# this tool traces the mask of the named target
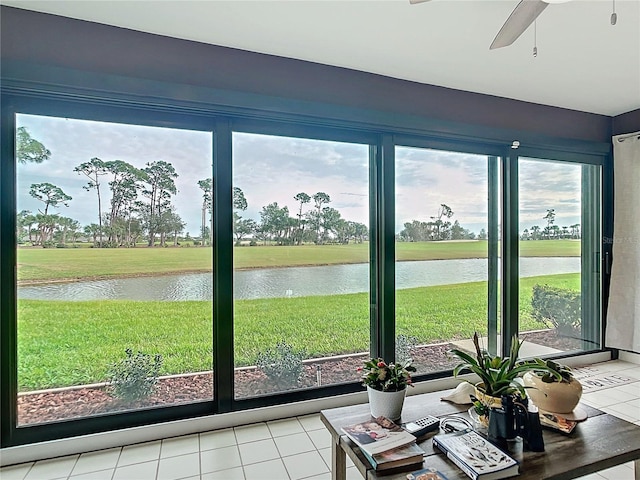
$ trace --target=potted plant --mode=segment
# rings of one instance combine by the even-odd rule
[[[529,396],[535,405],[540,409],[549,412],[562,414],[572,412],[579,402],[582,394],[582,385],[574,376],[569,367],[550,360],[536,358],[527,362],[533,367],[523,377],[524,384],[528,389]]]
[[[472,337],[476,353],[475,357],[462,349],[453,349],[449,351],[463,361],[453,369],[454,376],[470,372],[475,374],[480,378],[479,382],[474,384],[476,391],[476,398],[488,407],[495,408],[500,408],[502,404],[501,397],[505,395],[513,395],[523,399],[526,398],[525,386],[519,377],[528,371],[539,369],[548,372],[553,376],[560,375],[537,363],[533,364],[530,362],[517,360],[522,343],[515,335],[513,339],[509,355],[505,357],[493,356],[486,350],[480,347],[477,333]]]
[[[358,369],[362,374],[362,383],[367,389],[372,417],[383,416],[395,421],[400,419],[407,386],[412,386],[411,373],[417,370],[411,364],[411,360],[404,363],[387,363],[381,358],[373,358],[364,362],[364,366]]]

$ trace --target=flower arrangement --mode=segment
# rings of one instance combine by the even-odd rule
[[[395,392],[404,390],[408,386],[412,386],[411,373],[416,372],[416,368],[411,365],[411,360],[404,363],[391,363],[387,364],[382,358],[373,358],[364,362],[364,367],[359,367],[357,371],[362,372],[362,381],[364,386],[368,386],[375,390],[386,392]]]

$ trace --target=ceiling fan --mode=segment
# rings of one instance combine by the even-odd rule
[[[521,0],[512,12],[492,42],[490,49],[495,49],[511,45],[536,19],[542,13],[549,3],[563,3],[571,0]],[[431,1],[429,0],[410,0],[411,4],[421,3]]]

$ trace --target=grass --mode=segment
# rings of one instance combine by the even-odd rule
[[[109,366],[124,357],[126,347],[152,354],[159,353],[165,357],[161,375],[211,370],[212,352],[211,302],[199,301],[177,302],[101,301],[83,302],[20,300],[18,307],[18,378],[20,391],[84,384],[106,381]],[[366,293],[344,295],[250,300],[236,300],[234,321],[235,361],[237,366],[252,365],[258,352],[274,346],[284,339],[297,349],[304,349],[310,357],[367,351],[369,347],[369,299]],[[397,315],[398,333],[417,337],[422,344],[471,337],[474,331],[486,332],[486,281],[460,284],[407,289],[397,291]],[[530,315],[531,289],[537,283],[579,289],[579,274],[566,274],[521,279],[521,330],[542,328]]]
[[[211,271],[212,251],[209,247],[155,248],[137,247],[116,249],[73,248],[61,249],[18,248],[18,280],[22,282],[28,281],[69,280],[92,278],[113,278],[129,276]],[[364,263],[369,261],[369,247],[367,243],[344,245],[263,246],[234,248],[234,266],[239,269],[281,267],[288,266]],[[487,241],[469,241],[465,242],[436,242],[398,243],[395,248],[398,261],[474,258],[485,258],[487,254]],[[550,240],[546,241],[526,241],[520,242],[522,256],[580,256],[580,242],[569,240]]]

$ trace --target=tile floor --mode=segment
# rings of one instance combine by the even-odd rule
[[[309,415],[166,439],[140,444],[10,466],[0,469],[0,479],[5,480],[52,480],[57,479],[80,480],[236,480],[330,480],[331,439],[317,415]],[[640,426],[640,381],[584,394],[583,402]],[[634,480],[633,463],[627,464],[584,477],[583,480]],[[612,360],[598,365],[598,369],[605,369],[640,379],[640,364]],[[361,480],[361,474],[349,463],[348,480]]]

